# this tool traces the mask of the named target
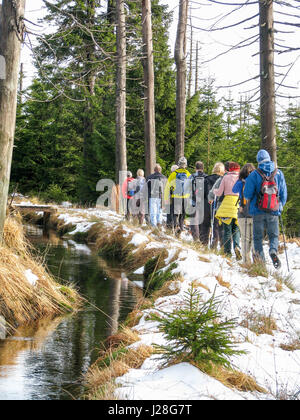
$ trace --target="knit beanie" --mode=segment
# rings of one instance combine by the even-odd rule
[[[257,160],[258,164],[262,164],[262,163],[271,161],[270,155],[269,154],[266,150],[262,149],[257,153]]]
[[[178,164],[179,168],[186,167],[187,165],[187,159],[185,157],[181,157],[178,162]]]
[[[240,171],[240,167],[238,163],[234,162],[230,162],[229,167],[229,172]]]

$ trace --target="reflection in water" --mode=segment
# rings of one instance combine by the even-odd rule
[[[136,303],[138,291],[117,268],[111,268],[89,248],[84,245],[78,247],[72,242],[60,241],[55,237],[40,237],[40,231],[35,229],[30,232],[31,238],[36,248],[43,253],[46,252],[46,261],[50,271],[55,275],[59,277],[61,282],[70,281],[77,285],[82,295],[90,302],[76,315],[53,320],[44,320],[29,328],[22,328],[18,330],[15,336],[0,342],[0,400],[10,400],[14,399],[29,400],[47,399],[52,400],[79,398],[83,389],[81,381],[89,366],[97,359],[100,345],[106,337],[116,332],[119,322],[123,321]]]

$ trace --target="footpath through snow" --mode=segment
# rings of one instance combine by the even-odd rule
[[[234,340],[239,343],[238,349],[246,351],[245,355],[231,357],[230,362],[235,369],[253,377],[259,386],[267,390],[267,394],[255,392],[239,392],[228,388],[188,363],[182,363],[162,369],[161,355],[154,354],[145,361],[140,369],[132,369],[122,377],[117,378],[116,396],[121,399],[144,400],[195,400],[214,399],[223,400],[300,399],[300,248],[296,242],[287,244],[290,269],[289,275],[284,253],[280,254],[282,269],[276,272],[269,261],[267,265],[269,277],[251,277],[245,268],[233,259],[229,260],[219,255],[196,251],[190,246],[191,238],[187,233],[181,240],[165,234],[156,235],[149,229],[145,230],[135,227],[130,227],[126,224],[122,226],[126,236],[130,236],[130,242],[137,248],[164,248],[168,253],[165,266],[177,255],[175,272],[181,273],[182,281],[176,281],[176,294],[158,298],[152,308],[144,310],[138,324],[133,328],[140,337],[140,341],[131,345],[134,349],[142,345],[165,344],[164,335],[158,331],[158,323],[149,319],[149,314],[158,308],[168,313],[181,306],[185,294],[193,283],[199,285],[204,301],[208,300],[216,288],[216,297],[220,298],[223,306],[219,309],[225,319],[236,318],[239,326],[234,330]],[[99,220],[113,232],[123,221],[123,217],[111,211],[99,209],[70,209],[60,207],[58,217],[65,224],[72,224],[77,227],[70,233],[86,232]],[[273,325],[271,334],[261,333],[258,330],[264,320]],[[140,267],[135,273],[141,274],[144,267]]]

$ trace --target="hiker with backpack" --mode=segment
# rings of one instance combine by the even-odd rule
[[[171,187],[169,192],[169,196],[165,203],[169,203],[167,204],[166,205],[167,217],[166,224],[167,228],[172,229],[174,229],[174,198],[172,198],[172,196],[174,189],[175,188]],[[171,169],[171,173],[172,173],[178,169],[179,169],[178,165],[172,165]]]
[[[219,224],[218,220],[214,217],[219,206],[219,200],[214,195],[210,196],[210,192],[214,187],[219,179],[220,183],[225,173],[225,165],[221,162],[217,162],[214,166],[211,175],[206,176],[204,183],[204,220],[202,226],[202,236],[204,244],[208,244],[209,240],[209,230],[210,232],[210,248],[217,248],[218,243],[223,247],[223,226]]]
[[[137,176],[135,180],[135,191],[133,199],[133,201],[135,205],[135,213],[139,223],[139,225],[142,225],[144,220],[145,214],[144,201],[142,192],[144,187],[146,183],[146,180],[144,176],[144,170],[142,169],[138,169],[137,174]]]
[[[173,172],[169,177],[166,186],[164,195],[166,203],[169,203],[171,192],[171,196],[174,200],[173,204],[174,208],[173,215],[174,213],[174,228],[176,234],[180,234],[184,229],[185,210],[188,204],[186,199],[189,199],[190,195],[186,190],[187,186],[187,179],[191,176],[190,172],[186,169],[187,165],[187,160],[184,156],[178,160],[178,169]]]
[[[204,216],[204,183],[207,176],[204,172],[204,165],[201,161],[197,161],[195,165],[195,173],[188,178],[189,182],[189,189],[191,201],[192,208],[195,210],[191,216],[190,223],[191,232],[194,241],[200,241],[204,244],[204,238],[202,233]]]
[[[257,155],[258,168],[247,177],[245,186],[244,195],[246,199],[250,201],[250,213],[253,217],[253,239],[254,243],[255,257],[265,262],[265,257],[263,247],[264,231],[266,229],[269,240],[269,254],[276,270],[281,267],[281,263],[278,257],[279,233],[279,218],[286,203],[287,199],[287,188],[284,175],[280,170],[276,168],[275,164],[271,159],[269,154],[266,150],[260,149]]]
[[[238,180],[234,186],[232,191],[239,194],[240,201],[239,204],[238,219],[238,223],[240,231],[241,239],[241,244],[243,260],[243,263],[247,264],[251,264],[251,256],[253,245],[253,221],[252,217],[249,212],[249,201],[245,200],[244,191],[247,177],[256,169],[252,163],[248,163],[243,166],[240,172]]]
[[[133,198],[135,194],[135,180],[132,175],[132,172],[128,171],[127,176],[125,180],[122,185],[122,195],[124,199],[125,201],[126,199],[126,212],[125,216],[126,220],[130,220],[131,213],[130,208],[130,202]]]
[[[162,226],[163,218],[162,212],[163,204],[163,194],[165,186],[167,179],[162,173],[162,169],[160,165],[156,164],[154,168],[154,172],[146,178],[146,184],[145,188],[149,204],[149,210],[150,222],[151,226],[155,228]]]
[[[237,217],[238,216],[239,198],[239,194],[232,191],[232,189],[238,178],[240,170],[239,164],[235,162],[230,162],[229,167],[229,171],[227,175],[223,177],[219,188],[214,190],[214,194],[218,197],[221,197],[224,193],[224,198],[216,213],[216,217],[223,226],[224,251],[227,256],[231,257],[232,253],[232,244],[237,260],[241,260],[240,243],[240,234]]]

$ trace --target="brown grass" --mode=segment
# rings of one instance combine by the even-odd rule
[[[114,258],[125,259],[135,247],[131,244],[129,244],[133,236],[133,232],[126,236],[126,232],[120,224],[116,229],[107,231],[96,239],[96,246],[99,251],[101,255],[109,256]]]
[[[246,314],[246,318],[241,322],[241,326],[246,328],[253,332],[257,335],[264,334],[273,335],[273,331],[275,331],[278,329],[275,321],[271,314],[267,315],[261,314],[254,311],[250,313]]]
[[[142,345],[136,348],[121,354],[117,360],[111,360],[107,366],[103,368],[99,367],[99,360],[90,368],[86,377],[86,383],[87,387],[90,391],[86,399],[92,400],[117,399],[114,395],[114,379],[124,375],[131,369],[139,369],[147,358],[150,357],[153,352],[153,347]]]
[[[146,248],[147,244],[144,244],[140,245],[137,251],[133,254],[132,253],[128,255],[125,261],[125,264],[128,270],[133,271],[145,265],[147,261],[151,259],[160,255],[161,255],[161,259],[162,261],[166,258],[168,257],[168,253],[166,249],[158,248],[150,248],[148,249]]]
[[[78,294],[74,289],[67,287],[63,287],[56,283],[47,271],[42,262],[32,257],[31,250],[29,245],[25,238],[22,225],[15,218],[8,218],[5,223],[4,236],[4,241],[0,247],[0,315],[4,317],[9,327],[10,334],[16,326],[28,323],[39,319],[72,311],[76,307],[80,300]],[[30,284],[27,279],[25,273],[29,269],[39,278],[35,287]]]
[[[216,279],[221,286],[226,288],[231,289],[231,287],[230,283],[223,280],[223,277],[221,273],[220,273],[214,277],[216,278]]]
[[[282,350],[287,351],[293,351],[300,350],[300,339],[296,338],[298,339],[296,339],[292,341],[288,344],[281,344],[280,347]]]

